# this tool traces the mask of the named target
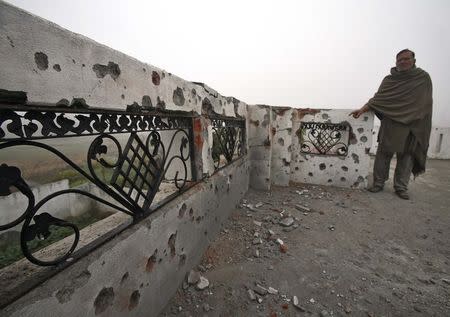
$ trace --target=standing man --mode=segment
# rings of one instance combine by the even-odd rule
[[[369,191],[375,193],[383,190],[384,184],[389,177],[390,160],[395,152],[397,156],[397,164],[395,169],[394,182],[395,193],[402,199],[409,199],[407,188],[411,172],[416,176],[424,172],[431,128],[432,110],[432,83],[428,73],[415,65],[415,53],[407,48],[396,54],[396,67],[391,68],[391,74],[384,78],[376,94],[361,108],[350,113],[355,118],[372,109],[381,121],[378,137],[378,147],[375,159],[373,175],[374,182]]]

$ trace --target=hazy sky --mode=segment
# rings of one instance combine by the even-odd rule
[[[417,65],[430,73],[434,87],[434,125],[450,126],[450,51],[450,0],[313,0],[309,1],[259,0],[229,0],[225,1],[183,0],[134,1],[40,0],[18,1],[8,0],[8,2],[129,55],[175,74],[187,80],[204,82],[225,96],[233,96],[250,104],[260,103],[281,106],[337,108],[358,108],[373,96],[383,78],[394,64],[396,53],[405,47],[416,51]]]

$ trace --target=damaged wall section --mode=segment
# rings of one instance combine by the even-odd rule
[[[270,189],[270,184],[286,186],[290,183],[306,183],[344,187],[363,188],[367,186],[370,160],[369,152],[371,147],[373,122],[373,114],[367,113],[357,119],[349,116],[350,109],[331,110],[327,109],[299,109],[256,105],[248,107],[249,119],[249,145],[251,165],[250,186],[259,189]],[[301,128],[303,123],[331,124],[335,127],[345,127],[345,131],[338,131],[339,135],[322,134],[318,139]],[[314,147],[320,143],[328,142],[323,155]],[[310,152],[303,150],[301,146],[305,138],[309,138]],[[267,117],[270,121],[269,128],[262,126],[262,122],[267,122]],[[338,144],[346,145],[339,149]]]
[[[8,306],[2,312],[2,316],[124,316],[157,316],[175,292],[184,279],[186,274],[193,266],[197,265],[210,242],[220,230],[222,224],[228,217],[230,212],[247,191],[249,170],[247,159],[240,159],[189,190],[150,216],[84,257],[57,275]]]

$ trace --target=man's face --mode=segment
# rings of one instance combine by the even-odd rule
[[[414,66],[415,62],[415,60],[412,55],[412,53],[407,51],[408,52],[404,52],[399,55],[398,56],[396,62],[396,67],[398,71],[406,71],[410,69]]]

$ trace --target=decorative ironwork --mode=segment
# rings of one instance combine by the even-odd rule
[[[47,108],[39,110],[17,111],[6,109],[0,110],[0,152],[19,146],[43,149],[53,154],[66,163],[75,171],[112,198],[113,202],[101,198],[87,191],[76,188],[71,188],[55,192],[36,202],[35,197],[30,187],[22,176],[21,170],[17,167],[4,164],[0,165],[0,196],[8,196],[13,186],[28,199],[28,207],[15,219],[5,224],[0,224],[0,233],[23,223],[20,238],[20,246],[25,257],[34,264],[45,266],[55,265],[64,262],[72,255],[79,241],[80,233],[79,228],[71,222],[52,216],[48,210],[39,212],[49,201],[62,195],[73,194],[83,195],[131,216],[136,219],[140,219],[152,211],[150,207],[162,181],[171,181],[179,191],[185,188],[189,181],[188,176],[193,174],[192,165],[190,175],[188,170],[188,163],[192,164],[192,121],[190,117],[111,112],[69,112],[53,111]],[[35,140],[81,136],[96,136],[90,144],[87,155],[87,171],[54,147]],[[51,227],[63,227],[72,231],[74,239],[63,255],[50,259],[38,258],[39,252],[29,244],[38,239],[45,240],[52,236]],[[120,142],[113,134],[128,133],[129,137],[123,150]],[[98,166],[111,172],[109,179],[98,175]],[[146,134],[146,138],[142,141],[140,134]],[[165,131],[170,135],[160,135]],[[169,167],[172,178],[168,176]]]
[[[301,152],[311,154],[331,155],[346,156],[348,152],[349,126],[345,124],[339,124],[315,122],[302,122],[299,130],[300,146]]]
[[[221,119],[212,119],[213,135],[212,157],[214,162],[214,166],[216,170],[225,165],[230,163],[237,158],[243,155],[245,150],[244,142],[245,138],[244,132],[245,132],[245,120]]]

